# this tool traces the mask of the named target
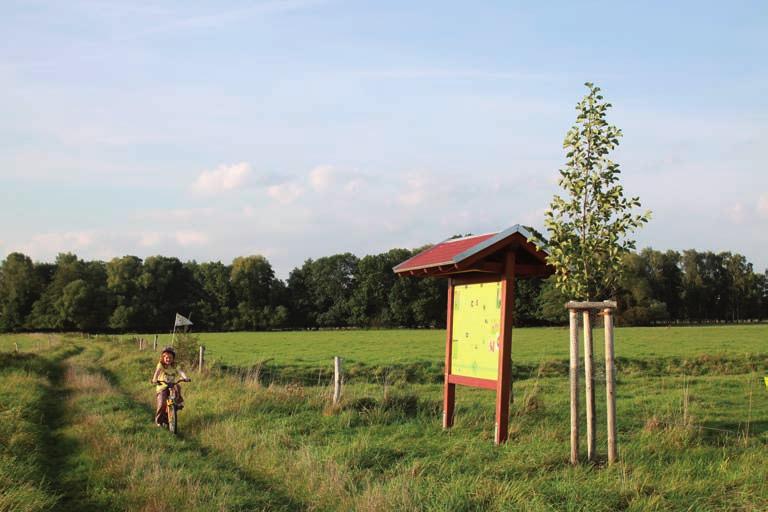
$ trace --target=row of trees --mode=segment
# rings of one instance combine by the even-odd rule
[[[37,263],[21,253],[11,253],[0,265],[0,330],[167,331],[176,312],[191,315],[198,330],[259,330],[283,328],[354,327],[442,327],[445,320],[446,280],[399,278],[390,269],[419,250],[394,249],[384,253],[359,258],[349,253],[308,260],[292,271],[286,281],[276,278],[270,262],[262,256],[237,257],[231,264],[184,262],[172,257],[154,256],[144,260],[129,255],[106,262],[80,260],[75,254],[60,254],[54,263]],[[624,272],[615,294],[621,304],[619,321],[626,325],[641,325],[669,321],[737,321],[768,318],[768,273],[758,274],[743,255],[729,253],[660,251],[646,249],[639,253],[627,253],[623,259]],[[519,325],[542,325],[564,323],[566,298],[557,290],[553,279],[518,281],[515,322]]]

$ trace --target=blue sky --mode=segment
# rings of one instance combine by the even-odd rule
[[[349,251],[359,255],[438,241],[455,233],[495,231],[520,222],[542,227],[543,212],[556,190],[557,170],[565,161],[562,143],[587,80],[597,82],[614,106],[609,119],[626,134],[613,158],[621,164],[626,191],[654,212],[653,221],[637,234],[638,247],[740,251],[762,272],[768,265],[768,170],[762,140],[768,132],[768,3],[651,2],[567,2],[538,5],[508,2],[355,2],[308,0],[245,2],[197,2],[40,1],[2,2],[0,17],[0,255],[19,250],[38,260],[52,260],[59,251],[73,251],[85,259],[162,254],[209,262],[258,252],[268,257],[282,278],[307,258]]]

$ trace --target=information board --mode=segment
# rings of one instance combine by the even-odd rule
[[[451,374],[475,378],[494,380],[498,379],[498,357],[501,341],[501,282],[494,282],[454,286],[451,361]]]

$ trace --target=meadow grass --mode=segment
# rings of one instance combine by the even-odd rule
[[[49,397],[52,391],[52,383],[50,379],[54,365],[53,360],[65,357],[64,351],[49,351],[46,358],[27,352],[0,352],[0,511],[35,511],[50,510],[58,500],[57,490],[51,485],[48,469],[50,461],[47,449],[50,445],[52,426],[55,416]]]
[[[292,364],[314,366],[318,363],[326,363],[335,356],[342,356],[349,361],[373,365],[422,361],[442,361],[444,357],[445,330],[403,330],[342,330],[236,333],[204,333],[199,336],[210,356],[221,362],[236,365],[248,365],[269,359],[278,364]],[[734,356],[757,353],[768,354],[768,324],[751,325],[686,327],[617,328],[615,332],[616,356],[636,359],[682,357],[718,354]],[[526,364],[568,358],[568,328],[519,328],[513,330],[513,359]],[[602,343],[595,342],[595,355],[602,354]],[[594,340],[602,340],[602,329],[595,329]],[[163,334],[160,343],[169,343],[170,337]]]
[[[11,399],[17,404],[43,404],[43,421],[29,422],[13,417],[13,430],[29,436],[26,446],[37,447],[21,465],[32,472],[18,473],[11,458],[0,459],[0,475],[14,475],[11,482],[23,507],[0,506],[0,510],[162,510],[170,507],[193,511],[222,510],[500,510],[768,510],[768,392],[760,380],[766,369],[765,327],[685,328],[680,340],[664,341],[654,332],[616,333],[637,365],[634,372],[619,374],[617,400],[619,463],[606,466],[604,388],[597,382],[598,463],[569,466],[568,379],[555,371],[515,380],[508,444],[493,446],[494,396],[490,391],[458,388],[456,426],[448,432],[440,428],[442,385],[426,380],[362,378],[344,387],[341,406],[331,406],[329,383],[263,379],[256,371],[236,371],[220,365],[192,374],[193,382],[185,386],[186,408],[181,414],[181,435],[176,438],[152,425],[153,388],[148,384],[158,353],[138,351],[133,343],[72,338],[50,350],[3,357],[26,358],[36,363],[8,372],[0,368],[0,378],[28,379],[41,385],[14,392],[20,381],[6,380],[0,405]],[[439,331],[337,331],[328,332],[245,334],[225,336],[251,347],[269,339],[284,365],[321,366],[339,333],[363,354],[365,341],[398,340],[388,359],[382,354],[370,364],[384,366],[395,360],[406,366],[424,348],[413,342],[419,336],[442,336]],[[710,366],[706,372],[659,374],[660,367],[649,362],[647,375],[639,362],[678,359]],[[710,347],[728,346],[722,360],[732,361],[752,352],[748,365],[711,364]],[[287,336],[314,346],[314,361],[306,352],[293,356],[278,336]],[[556,329],[531,329],[531,339],[541,339],[540,333],[568,334]],[[240,361],[233,357],[228,363],[243,368],[262,358]],[[442,357],[442,338],[435,342],[436,357]],[[665,343],[664,347],[642,347],[646,343]],[[219,335],[203,335],[206,344]]]
[[[49,348],[59,340],[60,336],[52,334],[30,333],[24,333],[20,334],[0,334],[0,353],[5,352],[14,352],[18,346],[19,351],[26,352],[38,351]]]

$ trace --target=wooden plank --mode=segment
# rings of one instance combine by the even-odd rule
[[[543,265],[520,264],[516,264],[515,269],[516,278],[523,277],[543,277],[551,275],[553,271],[550,267]]]
[[[502,279],[500,275],[485,274],[476,274],[478,275],[464,276],[459,275],[452,278],[454,286],[458,286],[475,284],[486,283],[493,283],[498,282]]]
[[[502,250],[514,253],[519,246],[527,240],[521,233],[514,233],[513,234],[487,247],[459,262],[458,264],[460,268],[466,268],[470,267],[476,263],[493,254]]]
[[[426,265],[421,265],[410,267],[398,268],[397,266],[392,270],[396,273],[399,274],[410,273],[412,276],[414,272],[426,270],[442,266],[447,267],[447,266],[454,267],[457,265],[451,260],[447,260],[440,262],[430,263]]]
[[[589,309],[596,309],[600,310],[609,309],[617,309],[617,301],[588,302],[590,301],[570,301],[564,305],[566,309],[576,309],[580,310]]]
[[[571,449],[570,462],[574,465],[578,464],[579,460],[579,379],[578,373],[579,367],[578,321],[578,312],[575,310],[569,310],[570,337],[570,365],[569,369],[570,383],[570,429]]]
[[[453,427],[455,407],[455,384],[450,381],[452,365],[452,350],[453,316],[454,288],[453,279],[448,279],[447,307],[446,334],[445,368],[444,371],[444,385],[443,428],[445,429]]]
[[[447,380],[452,384],[456,384],[466,386],[493,390],[497,390],[497,381],[495,380],[486,379],[456,375],[448,375]]]
[[[504,268],[502,263],[495,262],[489,261],[481,261],[466,270],[470,271],[485,272],[499,274],[499,275],[503,273]]]
[[[511,365],[512,329],[514,316],[515,296],[515,253],[510,251],[506,254],[505,271],[501,292],[502,296],[501,307],[501,341],[499,355],[496,406],[495,444],[499,445],[507,441],[509,434],[509,411],[511,395]]]
[[[605,361],[606,394],[607,408],[607,430],[608,460],[609,464],[613,464],[617,458],[616,434],[615,389],[614,342],[613,316],[611,309],[604,309],[604,327]]]
[[[582,312],[584,336],[584,357],[586,400],[587,438],[587,461],[593,462],[596,455],[595,449],[596,443],[596,429],[594,381],[593,356],[593,343],[592,336],[591,313],[588,309]]]

